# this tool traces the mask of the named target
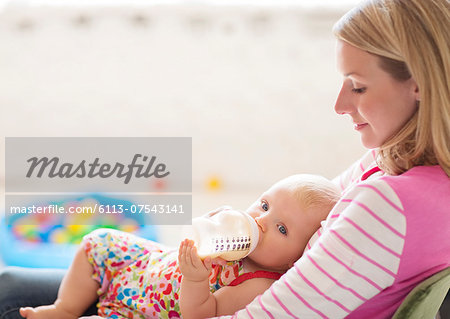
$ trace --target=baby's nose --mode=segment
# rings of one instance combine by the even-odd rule
[[[255,219],[256,222],[260,228],[262,232],[265,232],[266,229],[265,224],[264,218],[261,216],[257,217]]]

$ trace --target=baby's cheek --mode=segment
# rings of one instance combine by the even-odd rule
[[[253,252],[249,255],[247,257],[251,259],[251,260],[255,262],[259,262],[261,258],[260,259],[261,253],[261,251],[260,247],[257,246]]]

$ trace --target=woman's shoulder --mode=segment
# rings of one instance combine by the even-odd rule
[[[369,188],[374,189],[378,189],[381,191],[409,189],[411,191],[415,191],[426,192],[430,190],[429,188],[436,189],[434,188],[450,191],[450,179],[439,165],[433,166],[417,166],[400,175],[390,175],[380,174],[374,175],[369,178],[360,180],[353,185],[352,189],[358,191],[362,191]]]
[[[436,229],[449,229],[450,223],[448,216],[450,204],[450,179],[440,167],[416,167],[401,175],[395,176],[378,176],[357,183],[346,192],[330,213],[326,221],[323,225],[323,231],[333,228],[338,233],[345,237],[353,236],[359,240],[368,232],[374,238],[390,238],[392,242],[388,245],[393,245],[393,238],[400,248],[403,244],[403,240],[412,236],[433,244],[444,240],[450,244],[445,232],[436,232]]]
[[[414,193],[429,194],[433,197],[432,194],[436,192],[436,195],[440,193],[450,195],[450,179],[445,172],[438,164],[434,166],[417,166],[400,175],[394,176],[386,175],[380,178],[392,187],[392,188],[398,192],[404,192],[412,194]]]
[[[445,172],[440,166],[417,166],[400,175],[394,176],[384,175],[362,181],[356,184],[343,197],[342,201],[357,201],[363,205],[379,207],[383,203],[392,209],[402,212],[407,212],[418,211],[432,206],[435,211],[444,211],[450,207],[450,179]]]

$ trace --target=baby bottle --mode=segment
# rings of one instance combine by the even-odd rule
[[[217,212],[193,219],[193,237],[199,256],[203,259],[209,255],[211,258],[220,257],[228,261],[238,260],[245,257],[253,251],[258,243],[259,237],[259,229],[254,219],[249,214],[232,209],[227,209]]]

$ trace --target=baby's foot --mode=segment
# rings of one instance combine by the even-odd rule
[[[54,305],[49,305],[47,306],[42,306],[34,308],[30,307],[22,308],[21,307],[19,311],[21,316],[28,319],[75,319],[79,317],[66,311]]]

